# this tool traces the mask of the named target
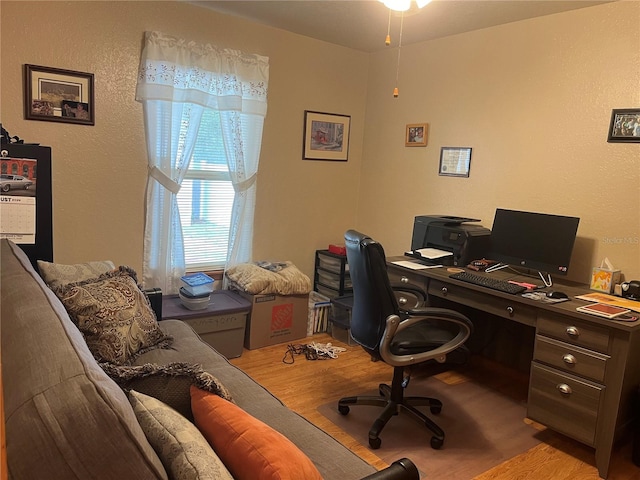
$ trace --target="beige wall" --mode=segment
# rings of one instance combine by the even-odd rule
[[[104,257],[141,271],[142,261],[146,159],[142,107],[134,98],[138,65],[144,30],[154,30],[203,43],[212,43],[270,57],[270,83],[258,182],[254,258],[291,260],[311,275],[315,250],[339,240],[339,232],[355,222],[356,188],[360,168],[367,79],[368,56],[363,53],[229,17],[195,6],[177,2],[16,2],[0,1],[1,28],[1,120],[7,131],[27,141],[52,146],[54,205],[54,260],[65,264]],[[22,64],[33,64],[95,73],[96,126],[87,126],[23,120]],[[352,115],[350,162],[301,161],[304,109]]]
[[[640,107],[640,5],[636,2],[619,2],[460,35],[403,48],[398,100],[391,97],[395,74],[395,51],[369,55],[175,2],[0,2],[0,7],[1,30],[0,119],[11,134],[52,147],[54,186],[54,255],[57,262],[67,263],[106,258],[141,269],[146,163],[142,109],[134,98],[137,67],[144,30],[155,30],[204,43],[208,42],[270,57],[269,109],[265,125],[259,177],[254,259],[290,259],[311,276],[314,250],[342,240],[343,231],[354,226],[382,241],[389,255],[408,248],[413,216],[428,213],[475,216],[490,226],[496,206],[578,216],[582,217],[571,276],[583,281],[590,267],[606,255],[631,278],[640,278],[640,150],[637,144],[608,144],[605,139],[612,108]],[[22,65],[27,63],[95,73],[96,83],[96,123],[94,127],[23,120]],[[301,161],[301,150],[304,109],[352,115],[351,145],[348,162]],[[470,179],[438,177],[437,170],[440,146],[472,146],[473,153]],[[431,124],[427,148],[404,148],[404,125],[419,122]]]
[[[396,53],[388,51],[373,55],[370,66],[364,148],[357,226],[384,244],[387,252],[399,253],[409,248],[414,215],[441,214],[476,217],[490,229],[496,207],[581,217],[569,278],[587,282],[591,267],[607,257],[630,278],[640,278],[640,144],[606,143],[612,108],[640,107],[640,2],[619,2],[467,33],[401,49],[400,96],[396,100],[391,95],[395,78]],[[469,178],[442,177],[437,174],[441,146],[473,147]],[[404,147],[404,130],[406,123],[430,123],[427,148]]]

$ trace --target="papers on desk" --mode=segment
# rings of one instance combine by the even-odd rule
[[[449,256],[453,256],[452,252],[442,250],[434,248],[423,248],[421,249],[417,249],[412,251],[412,253],[417,255],[423,258],[431,260],[448,257]]]
[[[411,269],[415,270],[435,268],[440,268],[443,266],[441,265],[425,265],[420,263],[408,261],[395,261],[390,263],[392,263],[392,264]]]
[[[590,293],[576,296],[575,298],[587,301],[606,304],[628,309],[640,313],[640,302],[615,296],[609,294],[595,293]]]

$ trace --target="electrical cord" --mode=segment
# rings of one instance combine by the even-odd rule
[[[304,354],[307,360],[324,360],[337,358],[339,353],[346,351],[346,348],[333,346],[331,343],[324,344],[313,342],[309,344],[289,344],[282,361],[286,364],[293,364],[295,361],[295,355],[300,355]]]

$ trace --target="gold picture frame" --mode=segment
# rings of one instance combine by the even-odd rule
[[[24,96],[25,119],[91,125],[95,125],[94,82],[94,74],[26,64],[24,80]]]
[[[410,147],[422,147],[427,146],[428,134],[428,123],[416,123],[414,124],[406,124],[405,142],[405,146]]]

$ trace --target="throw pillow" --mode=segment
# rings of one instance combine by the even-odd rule
[[[105,363],[100,364],[104,371],[122,388],[126,391],[133,390],[155,398],[171,407],[192,422],[193,416],[191,408],[190,386],[194,385],[201,389],[216,394],[232,402],[231,395],[224,385],[214,376],[204,371],[200,365],[175,362],[165,365],[152,364],[148,363],[140,366],[123,366]]]
[[[249,414],[236,405],[218,396],[192,386],[191,390],[192,408],[195,424],[225,464],[236,480],[254,480],[258,478],[262,480],[321,480],[321,475],[313,463],[299,448],[283,435]]]
[[[39,273],[47,285],[52,289],[68,284],[82,281],[97,277],[102,274],[115,269],[113,262],[109,261],[99,261],[69,265],[52,263],[40,260],[37,261]]]
[[[136,416],[147,438],[161,460],[171,479],[176,480],[212,480],[216,479],[233,480],[228,470],[195,426],[171,408],[154,398],[132,390],[129,394],[129,398]]]
[[[96,359],[100,362],[109,362],[117,364],[128,364],[140,354],[154,348],[168,348],[173,340],[160,330],[154,313],[146,296],[137,284],[135,272],[131,268],[121,266],[117,270],[105,273],[95,279],[91,279],[57,288],[53,291],[60,298],[71,318],[83,334],[89,348]]]

